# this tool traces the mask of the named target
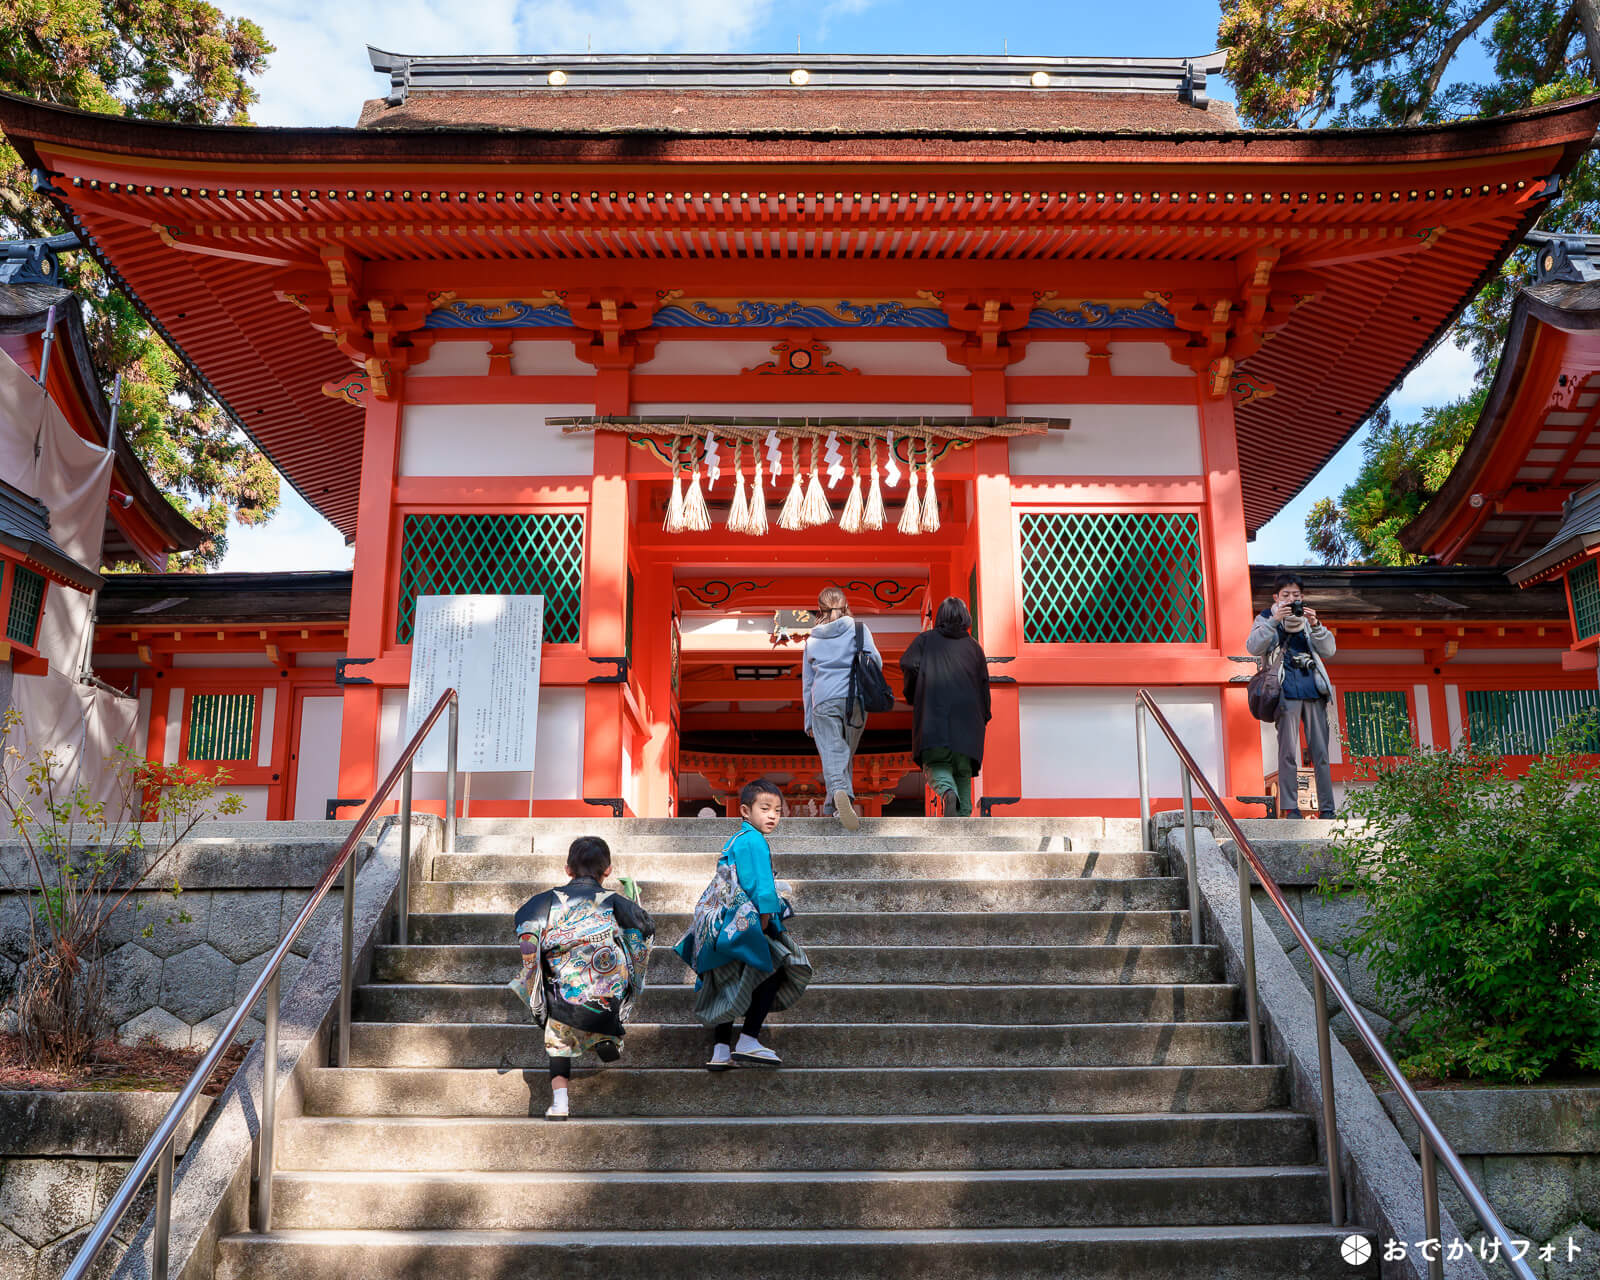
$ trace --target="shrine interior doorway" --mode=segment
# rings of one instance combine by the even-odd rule
[[[678,567],[674,572],[678,814],[691,817],[708,809],[736,815],[738,790],[751,779],[767,775],[783,787],[791,814],[803,816],[820,810],[824,788],[814,744],[804,730],[801,669],[804,637],[814,617],[819,590],[831,584],[844,590],[853,615],[867,624],[885,661],[885,675],[898,698],[901,685],[899,657],[932,614],[929,564],[884,562],[856,556],[851,563],[796,565]],[[923,777],[910,758],[911,711],[901,702],[894,711],[872,714],[856,755],[854,785],[862,813],[922,815],[927,811]]]

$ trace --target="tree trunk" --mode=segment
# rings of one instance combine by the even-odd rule
[[[1600,0],[1574,0],[1573,9],[1584,36],[1589,63],[1589,80],[1600,85]]]

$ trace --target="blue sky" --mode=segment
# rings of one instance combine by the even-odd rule
[[[238,0],[223,8],[258,21],[278,50],[260,84],[262,100],[253,116],[266,125],[346,125],[354,123],[362,101],[386,90],[366,59],[367,44],[404,53],[561,52],[791,51],[813,52],[1193,56],[1216,48],[1217,6],[1197,0],[1122,0],[1118,4],[1025,0],[992,6],[941,0],[822,0],[802,6],[770,0],[609,0],[604,4],[557,0],[398,0],[329,5],[319,0]],[[339,535],[285,485],[282,513],[264,528],[231,530],[225,570],[344,568],[351,559]],[[1303,530],[1305,512],[1316,498],[1338,493],[1360,466],[1359,434],[1253,542],[1250,559],[1264,563],[1299,563],[1308,557]],[[1403,417],[1470,388],[1471,362],[1447,345],[1426,360],[1393,398],[1393,408]],[[1214,85],[1212,96],[1232,96],[1226,85]]]

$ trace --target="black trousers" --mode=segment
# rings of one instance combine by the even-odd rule
[[[757,1038],[765,1020],[771,1010],[783,981],[783,974],[780,968],[753,990],[750,1005],[742,1026],[742,1034]],[[714,1034],[714,1044],[732,1045],[733,1023],[718,1025]]]
[[[548,1057],[549,1074],[553,1078],[560,1076],[570,1078],[572,1070],[572,1060],[570,1056],[554,1057]]]

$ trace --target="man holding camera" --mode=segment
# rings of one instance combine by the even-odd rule
[[[1275,577],[1272,604],[1258,615],[1245,645],[1249,653],[1263,659],[1264,668],[1278,670],[1282,691],[1277,717],[1279,797],[1282,817],[1301,818],[1298,802],[1299,739],[1303,724],[1315,777],[1320,818],[1334,818],[1334,799],[1329,761],[1330,734],[1328,704],[1332,690],[1324,661],[1336,652],[1335,636],[1320,623],[1315,610],[1304,604],[1302,579],[1291,572]]]

